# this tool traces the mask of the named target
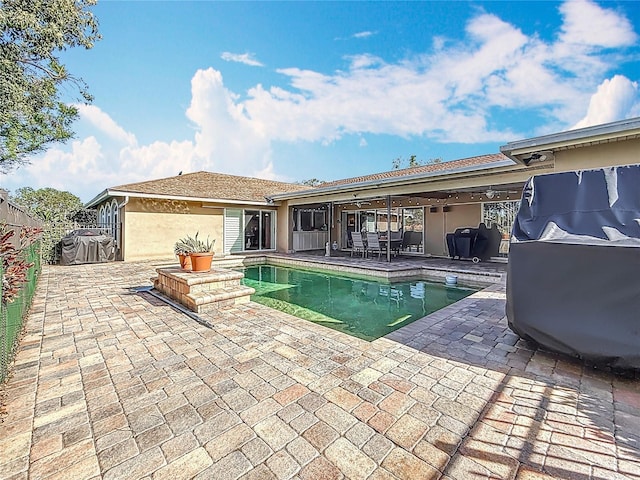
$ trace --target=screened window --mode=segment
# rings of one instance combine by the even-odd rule
[[[327,229],[327,213],[326,209],[316,208],[294,208],[293,212],[294,226],[294,231],[302,231],[325,230]]]
[[[503,238],[508,239],[510,235],[520,204],[519,200],[514,201],[495,202],[487,203],[483,203],[482,208],[482,220],[489,229],[495,224],[503,235]]]
[[[499,251],[499,255],[503,257],[508,256],[509,248],[509,239],[520,204],[518,199],[517,201],[489,202],[482,204],[482,220],[489,229],[495,224],[502,234],[502,240]]]

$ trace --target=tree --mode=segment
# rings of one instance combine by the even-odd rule
[[[26,209],[34,216],[43,221],[42,256],[46,262],[53,263],[58,260],[57,247],[62,237],[71,229],[76,228],[75,218],[84,211],[82,201],[77,196],[65,191],[60,191],[53,188],[46,188],[35,190],[30,187],[24,187],[17,190],[11,200]]]
[[[66,141],[74,135],[70,127],[78,115],[77,109],[63,101],[62,93],[76,89],[80,96],[73,101],[91,102],[91,98],[83,81],[72,76],[61,63],[57,55],[67,48],[81,46],[89,50],[99,38],[97,21],[87,8],[95,4],[96,0],[0,0],[0,170],[6,172],[19,165],[28,163],[28,156],[45,150],[50,143]]]
[[[404,159],[400,157],[397,158],[392,161],[392,168],[395,170],[420,166],[425,165],[441,163],[443,158],[433,158],[426,161],[419,160],[415,154],[412,154],[408,159]]]
[[[52,224],[69,221],[75,214],[83,209],[83,204],[80,198],[66,191],[60,191],[53,188],[46,188],[35,190],[30,187],[24,187],[16,190],[16,195],[11,199],[16,203],[27,209],[31,214],[40,219],[45,223]]]
[[[314,178],[310,178],[312,179],[303,180],[297,183],[308,186],[313,187],[319,186],[320,184],[325,183],[323,180],[321,180]]]

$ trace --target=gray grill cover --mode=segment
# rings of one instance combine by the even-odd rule
[[[549,349],[615,368],[640,368],[640,165],[533,176],[524,187],[521,205],[513,229],[509,253],[506,312],[510,328],[521,337],[530,339]]]
[[[61,239],[61,265],[70,265],[92,263],[98,263],[114,261],[115,257],[115,241],[113,237],[104,233],[101,229],[79,229],[71,232]]]

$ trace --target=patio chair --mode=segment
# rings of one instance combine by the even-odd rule
[[[404,233],[401,228],[398,232],[391,232],[391,237],[390,248],[392,252],[393,251],[395,256],[399,255],[401,249],[404,241]]]
[[[366,253],[366,248],[363,241],[362,234],[358,232],[351,232],[352,245],[351,252],[352,257],[355,250],[356,253],[361,252],[364,259]]]
[[[367,250],[373,252],[377,251],[378,255],[379,260],[381,255],[382,249],[379,240],[378,234],[374,232],[367,232]]]
[[[415,247],[415,251],[420,252],[422,245],[422,232],[418,231],[406,231],[403,236],[403,240],[401,246],[402,250],[413,251],[413,247]]]

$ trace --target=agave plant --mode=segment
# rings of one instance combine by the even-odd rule
[[[208,236],[206,241],[203,241],[198,238],[199,232],[197,232],[194,237],[188,235],[185,237],[177,241],[174,246],[174,253],[177,255],[188,255],[191,253],[205,253],[213,251],[213,248],[215,244],[215,240],[209,240]]]
[[[195,236],[194,250],[190,253],[207,253],[212,252],[215,244],[215,240],[210,240],[208,236],[206,241],[199,240],[197,232]]]
[[[197,245],[199,241],[197,239],[197,233],[195,238],[188,235],[185,237],[177,241],[174,246],[174,253],[177,255],[188,255],[193,252],[194,252]]]

